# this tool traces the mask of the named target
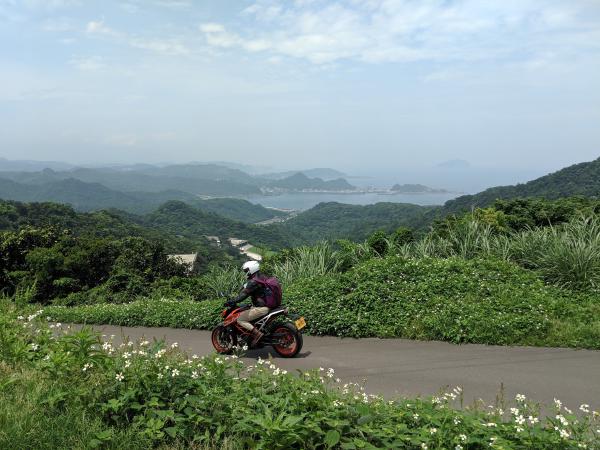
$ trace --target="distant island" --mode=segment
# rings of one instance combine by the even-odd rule
[[[420,184],[396,184],[390,189],[392,193],[411,194],[421,194],[425,193],[430,194],[443,194],[450,193],[450,191],[443,189],[436,189]]]

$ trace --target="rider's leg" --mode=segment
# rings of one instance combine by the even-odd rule
[[[238,317],[237,321],[239,325],[251,332],[253,339],[251,345],[255,345],[262,336],[263,334],[257,329],[250,322],[258,319],[266,315],[269,311],[269,307],[253,307],[248,310],[242,312]]]

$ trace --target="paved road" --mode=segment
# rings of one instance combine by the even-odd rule
[[[347,339],[304,336],[304,347],[298,358],[284,359],[273,354],[275,364],[286,369],[334,368],[337,376],[346,381],[365,382],[368,392],[383,394],[387,397],[425,395],[435,394],[445,387],[462,386],[467,403],[480,398],[491,404],[503,385],[506,399],[520,393],[541,403],[550,404],[555,396],[574,409],[584,402],[596,409],[600,409],[600,351],[525,347],[510,347],[475,345],[456,345],[440,342],[426,342],[397,339]],[[178,342],[181,348],[193,354],[203,355],[213,352],[208,331],[161,328],[95,326],[97,330],[108,336],[114,333],[116,342],[125,337],[135,340],[141,337],[163,339],[170,343]],[[246,359],[269,358],[270,348],[247,353]]]

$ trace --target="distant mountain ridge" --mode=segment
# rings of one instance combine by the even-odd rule
[[[555,199],[563,197],[575,196],[596,197],[600,196],[600,158],[592,161],[573,165],[522,184],[489,188],[477,194],[462,196],[446,202],[443,208],[445,212],[456,212],[470,209],[474,207],[483,207],[491,205],[497,199],[506,199],[539,197],[549,199]]]

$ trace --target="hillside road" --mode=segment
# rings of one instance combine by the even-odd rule
[[[441,342],[427,342],[398,339],[360,339],[304,336],[304,347],[298,358],[286,359],[279,357],[269,348],[248,352],[244,359],[250,361],[258,357],[267,358],[272,355],[275,364],[290,371],[318,368],[334,368],[337,377],[345,381],[364,382],[368,393],[382,394],[388,398],[400,396],[432,395],[447,387],[462,386],[467,404],[480,398],[491,404],[502,387],[506,398],[513,398],[518,392],[538,402],[550,405],[555,397],[573,410],[583,403],[589,404],[596,410],[600,409],[600,351],[551,348],[488,346],[472,344],[457,345]],[[142,337],[164,339],[169,343],[177,342],[181,349],[191,354],[205,355],[213,352],[208,331],[165,328],[94,326],[96,330],[107,336],[114,335],[117,343],[127,337],[134,341]]]

